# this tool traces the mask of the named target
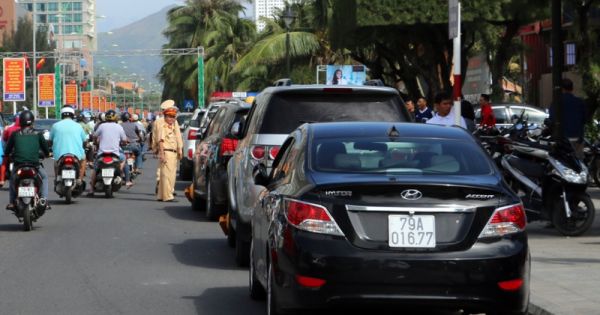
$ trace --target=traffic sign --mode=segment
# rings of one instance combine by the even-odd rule
[[[460,9],[459,4],[459,0],[449,0],[449,20],[448,24],[449,34],[449,39],[453,39],[457,37],[458,36],[459,22],[460,24],[459,17],[459,11]]]
[[[187,111],[192,111],[194,107],[194,101],[190,99],[186,99],[185,101],[184,99],[184,109]]]

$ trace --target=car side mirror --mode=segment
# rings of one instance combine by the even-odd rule
[[[238,138],[240,131],[240,122],[234,122],[234,123],[230,129],[230,135],[234,136],[232,137]]]
[[[265,165],[261,163],[259,163],[254,167],[253,172],[253,177],[255,185],[266,186],[268,185],[269,181],[267,170]]]

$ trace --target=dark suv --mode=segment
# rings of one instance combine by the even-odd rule
[[[228,176],[229,224],[228,243],[236,246],[236,261],[241,265],[248,264],[251,226],[251,220],[259,189],[254,183],[252,174],[255,166],[260,163],[270,167],[280,148],[289,133],[304,123],[321,122],[363,121],[400,122],[410,121],[409,115],[397,90],[388,87],[358,86],[293,85],[270,87],[261,92],[256,98],[246,120],[242,124],[238,137],[240,141],[236,150],[228,165]]]
[[[227,163],[235,151],[238,141],[231,133],[239,129],[239,123],[248,113],[250,105],[243,102],[235,102],[220,105],[213,119],[208,125],[205,134],[197,134],[197,139],[203,138],[197,141],[193,161],[193,190],[192,210],[206,210],[206,217],[210,220],[215,220],[221,215],[226,213],[227,191]]]

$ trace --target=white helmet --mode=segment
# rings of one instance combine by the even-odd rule
[[[69,118],[73,119],[75,115],[75,110],[70,106],[64,106],[61,110],[61,118],[64,119],[68,117]]]
[[[133,114],[132,117],[133,121],[138,121],[139,120],[139,116],[137,114]]]

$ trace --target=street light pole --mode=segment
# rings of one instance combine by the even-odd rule
[[[282,18],[286,26],[286,64],[287,78],[291,77],[290,53],[290,27],[294,20],[295,16],[292,11],[290,6],[288,7],[285,13]]]
[[[37,87],[36,82],[37,76],[36,45],[36,32],[37,34],[36,25],[36,4],[35,0],[33,0],[33,13],[32,17],[33,33],[33,70],[32,80],[33,96],[33,109],[34,117],[38,117],[37,108],[38,104],[37,103]]]

